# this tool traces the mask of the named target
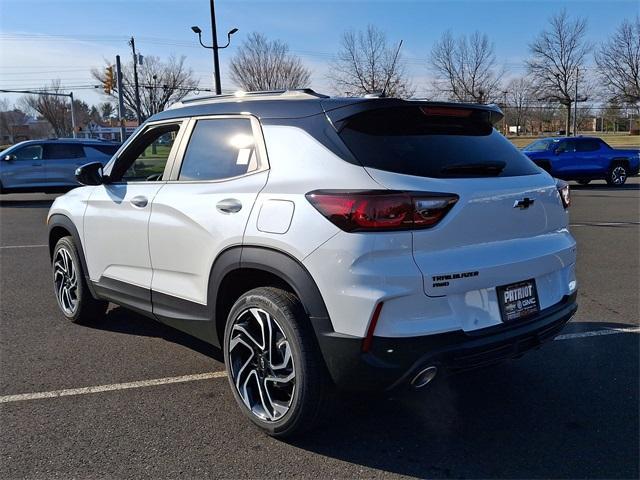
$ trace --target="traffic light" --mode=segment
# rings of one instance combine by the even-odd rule
[[[114,66],[110,65],[105,68],[105,75],[104,86],[103,84],[105,94],[110,95],[113,89],[115,84],[113,67]]]

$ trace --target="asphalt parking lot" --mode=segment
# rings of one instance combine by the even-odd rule
[[[301,439],[287,442],[271,439],[251,426],[238,412],[224,375],[189,376],[225,370],[217,351],[185,335],[120,308],[112,308],[104,321],[86,327],[66,323],[58,313],[51,287],[45,220],[52,195],[5,195],[0,197],[0,478],[108,478],[297,477],[332,478],[409,476],[443,478],[639,478],[639,315],[640,179],[634,178],[622,189],[613,189],[600,182],[573,189],[572,230],[579,243],[579,312],[559,338],[518,361],[440,381],[420,393],[348,397],[324,427]],[[13,395],[119,384],[136,381],[135,388],[112,387],[61,397],[22,399]],[[180,376],[177,383],[146,381]]]

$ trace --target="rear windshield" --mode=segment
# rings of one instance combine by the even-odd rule
[[[398,173],[426,177],[444,178],[453,177],[515,176],[540,173],[538,168],[509,141],[492,127],[484,111],[410,106],[372,110],[350,117],[340,130],[339,134],[346,145],[363,166]]]

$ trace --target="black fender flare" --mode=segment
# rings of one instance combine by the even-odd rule
[[[69,217],[63,214],[52,214],[48,221],[48,240],[50,257],[53,261],[53,251],[56,245],[52,243],[52,236],[53,230],[57,227],[63,228],[70,233],[72,237],[77,250],[85,282],[88,287],[91,294],[94,298],[98,298],[89,277],[88,269],[82,241],[75,225]]]
[[[208,300],[209,311],[213,313],[215,319],[217,315],[220,289],[227,275],[234,271],[243,269],[260,270],[279,277],[291,287],[302,303],[311,323],[323,355],[327,361],[323,338],[334,335],[333,327],[325,304],[321,294],[313,278],[306,268],[296,259],[287,253],[270,247],[245,245],[231,247],[222,252],[216,259],[212,268],[209,281]],[[222,339],[223,333],[217,328],[218,346],[222,345]],[[216,318],[216,326],[221,321],[227,320]]]

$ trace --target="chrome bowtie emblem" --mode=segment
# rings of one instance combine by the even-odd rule
[[[514,203],[513,208],[526,209],[533,205],[535,200],[527,197],[526,197],[521,200],[516,200]]]

